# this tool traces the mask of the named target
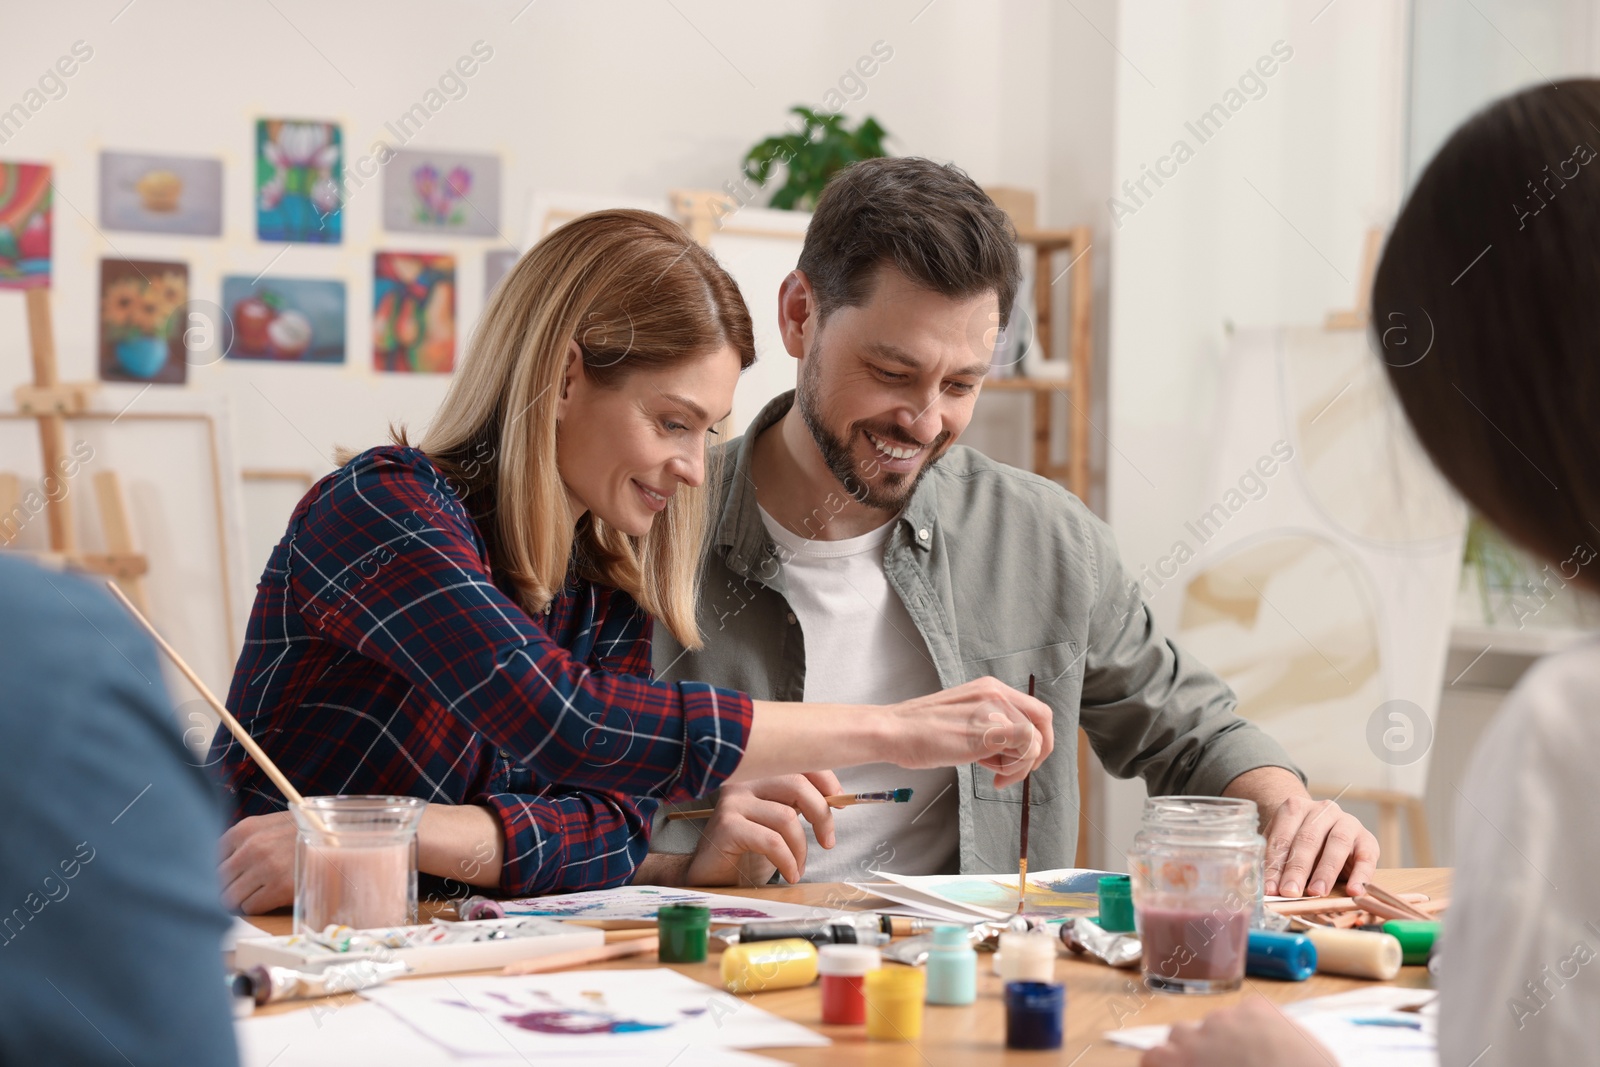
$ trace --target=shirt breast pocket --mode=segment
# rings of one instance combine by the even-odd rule
[[[1029,797],[1033,806],[1052,802],[1065,795],[1077,802],[1076,763],[1064,745],[1077,735],[1082,684],[1083,647],[1077,641],[1065,641],[1025,650],[964,660],[964,672],[969,680],[989,675],[1026,694],[1030,675],[1035,679],[1035,696],[1054,710],[1055,751],[1033,774]],[[996,790],[993,771],[977,767],[973,776],[975,799],[1022,804],[1022,783]]]

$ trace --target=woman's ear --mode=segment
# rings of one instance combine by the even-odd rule
[[[560,390],[557,411],[557,419],[560,420],[566,416],[575,389],[580,387],[580,379],[583,375],[582,362],[582,352],[575,340],[569,340],[566,360],[559,386]]]

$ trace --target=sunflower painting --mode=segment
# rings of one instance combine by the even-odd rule
[[[449,373],[453,370],[455,349],[455,257],[445,254],[379,252],[375,256],[374,289],[374,367],[382,372]]]
[[[100,346],[100,377],[106,381],[185,383],[187,366],[183,336],[185,310],[188,303],[188,269],[185,263],[138,261],[107,258],[101,261]]]

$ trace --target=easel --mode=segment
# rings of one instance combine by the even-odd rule
[[[50,563],[115,578],[142,611],[146,611],[142,577],[148,570],[148,559],[135,548],[123,488],[115,471],[98,471],[92,476],[107,552],[87,553],[79,548],[74,524],[70,485],[57,495],[46,493],[45,511],[49,530],[49,549],[38,557]],[[45,479],[62,479],[67,465],[66,420],[86,412],[90,398],[99,386],[94,382],[60,383],[58,373],[48,288],[39,287],[26,290],[26,309],[34,382],[17,386],[14,395],[19,414],[37,419]],[[14,474],[0,474],[0,519],[11,516],[20,505],[19,480]],[[0,532],[9,540],[13,532]]]
[[[1426,811],[1422,798],[1398,791],[1352,787],[1337,790],[1313,783],[1308,790],[1314,795],[1334,796],[1375,805],[1378,812],[1379,825],[1377,834],[1383,866],[1398,866],[1402,853],[1401,816],[1405,815],[1407,831],[1412,839],[1414,866],[1433,867],[1434,858]],[[1348,330],[1364,330],[1369,326],[1372,283],[1382,247],[1383,231],[1378,228],[1370,228],[1366,234],[1354,308],[1327,313],[1324,324],[1325,331]]]

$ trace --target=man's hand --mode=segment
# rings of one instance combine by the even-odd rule
[[[1043,763],[1053,749],[1053,713],[1049,706],[991,677],[983,677],[953,688],[891,705],[888,710],[900,721],[896,751],[886,760],[909,769],[949,767],[972,761],[995,772],[996,789],[1019,782]]]
[[[824,798],[843,791],[835,775],[827,771],[762,779],[721,788],[714,814],[705,824],[684,876],[686,885],[709,886],[766,883],[774,869],[792,884],[804,876],[807,846],[801,815],[812,824],[818,844],[827,849],[835,844],[833,813]]]
[[[1278,767],[1262,767],[1240,774],[1224,789],[1224,796],[1253,799],[1260,810],[1265,838],[1264,893],[1292,897],[1303,895],[1320,896],[1328,893],[1342,876],[1347,880],[1347,892],[1352,896],[1365,892],[1375,870],[1379,854],[1378,842],[1362,823],[1331,800],[1313,801],[1295,774]]]
[[[1282,1014],[1280,1010],[1261,996],[1253,996],[1234,1006],[1212,1012],[1199,1024],[1180,1022],[1172,1026],[1167,1044],[1145,1053],[1141,1060],[1142,1067],[1326,1067],[1336,1061],[1326,1048]]]
[[[221,838],[221,862],[219,868],[223,904],[228,910],[247,914],[263,914],[292,904],[294,895],[294,859],[297,830],[291,814],[286,811],[244,818],[228,829]]]

